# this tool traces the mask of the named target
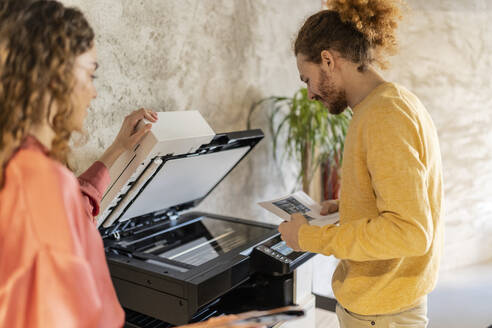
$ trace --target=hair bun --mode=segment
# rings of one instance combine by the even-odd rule
[[[346,23],[351,23],[355,29],[362,33],[373,48],[378,51],[382,51],[391,55],[397,52],[398,44],[395,31],[402,16],[401,11],[402,1],[396,0],[328,0],[326,3],[328,9],[338,12],[342,21]]]

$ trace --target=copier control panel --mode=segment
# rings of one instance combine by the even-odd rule
[[[272,238],[260,245],[256,246],[252,253],[252,260],[254,268],[259,272],[265,272],[282,274],[286,274],[291,272],[308,258],[312,257],[314,254],[302,252],[297,252],[287,246],[285,242],[281,240],[280,235]]]

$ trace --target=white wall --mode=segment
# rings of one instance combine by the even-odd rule
[[[443,1],[415,0],[409,1],[412,11],[403,22],[400,31],[401,48],[400,54],[393,59],[392,69],[388,72],[387,77],[404,85],[418,95],[432,116],[439,133],[443,163],[445,189],[446,227],[445,248],[442,264],[444,269],[481,261],[492,258],[492,135],[491,131],[492,117],[492,85],[491,81],[492,55],[492,37],[490,23],[492,19],[492,1],[465,1],[453,0]]]
[[[199,110],[217,133],[245,129],[248,110],[253,101],[272,94],[290,95],[301,86],[292,51],[292,44],[295,33],[305,18],[320,8],[320,1],[232,1],[228,0],[172,1],[150,0],[141,1],[93,0],[67,0],[63,3],[77,6],[84,12],[95,30],[100,67],[96,84],[99,94],[86,121],[90,138],[86,145],[75,151],[75,165],[78,172],[89,166],[110,143],[117,131],[124,116],[134,109],[143,106],[157,110]],[[285,184],[272,160],[270,153],[270,140],[264,140],[245,162],[240,164],[206,201],[200,209],[247,218],[267,219],[267,213],[256,205],[257,201],[283,194],[294,185],[289,181]],[[266,117],[260,114],[255,116],[255,123],[267,132]]]
[[[158,110],[176,110],[199,109],[217,132],[245,129],[248,109],[252,102],[269,95],[290,95],[301,86],[291,49],[295,33],[305,18],[321,7],[320,0],[180,0],[172,1],[150,0],[65,0],[64,3],[78,6],[85,13],[96,32],[100,66],[97,83],[99,98],[94,101],[87,123],[90,141],[75,153],[76,169],[80,172],[99,156],[115,135],[124,116],[137,107],[144,106]],[[433,0],[409,1],[412,12],[400,26],[401,51],[392,61],[392,68],[384,74],[390,80],[401,83],[419,96],[433,117],[440,137],[444,169],[446,200],[446,243],[443,267],[448,268],[492,258],[492,136],[490,130],[492,118],[492,89],[490,78],[492,64],[491,5],[489,1]],[[283,194],[291,188],[293,180],[283,181],[271,159],[269,136],[217,189],[200,208],[213,212],[263,220],[267,220],[268,214],[254,204],[258,201]],[[266,119],[259,114],[254,121],[267,132]]]

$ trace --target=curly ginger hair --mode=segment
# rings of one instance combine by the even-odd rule
[[[387,67],[387,62],[384,55],[394,55],[398,49],[398,44],[396,36],[396,31],[402,12],[403,2],[396,0],[329,0],[325,2],[328,10],[323,10],[309,17],[299,31],[294,47],[295,55],[304,54],[310,62],[321,63],[321,50],[334,50],[338,52],[345,58],[359,64],[358,71],[363,71],[374,62],[383,69]]]

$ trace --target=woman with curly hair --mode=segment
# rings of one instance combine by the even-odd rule
[[[143,109],[128,115],[116,139],[99,160],[95,163],[77,180],[66,166],[70,137],[73,131],[82,131],[84,119],[91,101],[97,95],[93,83],[97,62],[93,31],[82,14],[78,10],[66,8],[58,2],[38,1],[27,9],[21,7],[16,10],[5,10],[5,17],[26,9],[16,21],[12,19],[2,40],[0,71],[0,301],[0,327],[119,327],[123,325],[124,313],[118,302],[106,264],[102,241],[93,219],[98,212],[99,201],[109,183],[108,168],[123,151],[132,147],[150,128],[150,124],[138,132],[132,133],[135,124],[143,117],[155,122],[155,112]]]
[[[93,82],[95,72],[98,66],[93,31],[80,11],[66,7],[55,1],[17,0],[3,0],[0,4],[0,113],[0,327],[121,327],[124,322],[124,313],[116,297],[107,266],[102,241],[94,221],[99,209],[99,203],[109,183],[108,167],[127,149],[133,149],[136,144],[151,128],[151,123],[134,133],[135,126],[143,118],[155,123],[157,116],[152,110],[140,109],[127,116],[116,139],[99,160],[77,179],[66,167],[66,159],[70,150],[68,143],[73,131],[81,132],[88,107],[97,94]],[[224,316],[189,326],[195,328],[219,327],[236,320],[237,316]],[[242,328],[259,328],[257,324],[244,324]]]
[[[294,249],[336,256],[340,262],[332,278],[333,291],[338,302],[336,310],[341,327],[427,327],[427,294],[431,292],[436,284],[442,244],[443,227],[442,216],[442,169],[437,132],[429,114],[417,97],[399,84],[388,82],[375,70],[374,62],[384,69],[386,62],[384,54],[395,54],[397,46],[395,31],[400,14],[398,2],[388,0],[337,0],[328,2],[329,8],[308,18],[298,33],[294,49],[301,80],[306,83],[310,98],[321,101],[334,114],[339,114],[349,107],[353,110],[353,117],[348,130],[345,145],[340,200],[325,201],[322,214],[339,211],[341,225],[311,226],[302,215],[294,214],[291,221],[278,226],[283,238]]]

